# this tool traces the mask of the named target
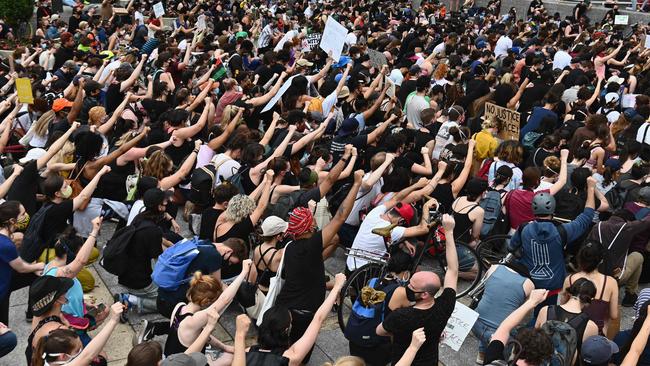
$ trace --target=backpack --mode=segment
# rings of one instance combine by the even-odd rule
[[[264,216],[265,218],[271,216],[277,216],[283,220],[287,220],[290,212],[296,207],[298,206],[298,203],[301,197],[306,191],[302,189],[294,191],[284,195],[280,196],[276,203],[269,203],[265,211]],[[271,195],[274,193],[271,191]]]
[[[610,207],[610,210],[613,211],[617,209],[623,208],[625,200],[627,193],[626,189],[622,188],[620,184],[617,184],[604,194]]]
[[[568,220],[574,220],[577,216],[581,214],[584,208],[585,202],[581,197],[566,190],[562,190],[564,191],[556,196],[556,206],[554,216],[560,218]]]
[[[361,301],[361,296],[358,297],[354,303],[344,331],[344,335],[348,340],[356,345],[364,347],[373,347],[388,343],[389,341],[387,337],[378,336],[376,333],[377,326],[383,322],[387,304],[387,300],[389,300],[393,293],[400,285],[396,282],[392,282],[382,286],[378,278],[372,278],[369,282],[367,286],[377,291],[385,292],[385,297],[382,302],[365,307]]]
[[[528,131],[524,136],[522,140],[522,144],[524,148],[530,151],[531,151],[537,147],[538,141],[543,135],[543,134],[538,132],[532,131]]]
[[[125,274],[128,270],[128,256],[127,249],[137,231],[149,227],[155,226],[151,221],[143,221],[138,225],[128,225],[114,232],[113,236],[107,242],[103,250],[103,256],[100,263],[103,268],[110,273],[119,276]]]
[[[201,240],[196,237],[189,239],[183,239],[167,249],[159,256],[154,268],[151,276],[154,283],[160,288],[170,291],[175,291],[183,284],[188,283],[192,277],[186,275],[187,270],[191,262],[198,256],[199,252],[198,247],[202,245],[211,245],[210,241],[206,240]]]
[[[479,203],[480,207],[484,209],[484,217],[480,235],[484,237],[497,234],[502,234],[508,231],[509,225],[508,217],[502,211],[502,201],[503,193],[495,190],[489,190]]]
[[[52,206],[52,204],[44,204],[31,218],[29,224],[23,238],[22,244],[19,248],[20,256],[24,260],[29,263],[36,261],[44,250],[48,240],[42,236],[42,230],[46,213]]]
[[[343,202],[347,196],[351,189],[352,185],[351,183],[346,183],[341,186],[338,190],[329,197],[328,202],[328,208],[332,216],[335,216],[340,206]],[[360,196],[355,198],[355,202],[359,200],[364,197],[372,191],[372,188]]]
[[[483,161],[483,162],[477,173],[476,177],[481,180],[488,181],[489,174],[490,168],[494,161],[494,159],[492,158],[488,158]]]
[[[241,166],[238,172],[231,176],[227,181],[228,182],[234,186],[239,190],[240,194],[245,194],[245,190],[243,186],[242,180],[243,178],[242,174],[247,174],[250,169],[250,168]]]
[[[194,170],[191,176],[191,190],[189,196],[189,200],[196,205],[206,206],[210,205],[212,198],[212,190],[214,186],[216,172],[218,168],[211,164],[209,164]]]
[[[566,322],[557,320],[557,305],[549,305],[547,312],[547,321],[543,324],[541,329],[547,334],[552,341],[554,348],[554,352],[549,363],[550,366],[569,366],[573,364],[573,358],[577,349],[577,333],[575,329],[579,327],[585,322],[589,320],[588,315],[584,313],[579,314]]]

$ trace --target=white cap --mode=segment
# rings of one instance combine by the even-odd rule
[[[280,234],[286,232],[288,227],[288,223],[280,218],[276,216],[269,216],[263,221],[261,225],[262,231],[262,236],[268,237]]]
[[[392,70],[389,76],[389,77],[397,86],[401,86],[402,80],[403,82],[404,77],[399,69],[396,69]]]
[[[619,98],[619,96],[618,94],[614,92],[610,92],[605,95],[605,101],[607,104],[615,102],[618,102]]]
[[[39,159],[41,157],[46,154],[47,151],[41,148],[33,148],[28,151],[25,157],[19,159],[20,164],[24,164],[30,161]]]

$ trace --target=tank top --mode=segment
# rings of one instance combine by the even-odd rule
[[[467,243],[471,242],[471,229],[474,223],[470,218],[469,215],[479,205],[475,203],[471,203],[468,205],[461,208],[456,212],[458,200],[456,200],[452,206],[451,212],[452,212],[455,221],[454,232],[454,238],[459,241]],[[466,210],[468,208],[470,209],[464,213],[457,212]]]
[[[177,308],[173,315],[170,328],[164,349],[164,355],[168,357],[173,354],[184,353],[187,349],[180,341],[178,335],[178,330],[181,322],[186,318],[195,315],[192,313],[187,313],[181,314],[182,311],[186,304],[181,303],[177,305]],[[205,344],[201,352],[205,354]]]
[[[260,254],[260,260],[256,264],[256,268],[258,273],[260,274],[258,278],[258,284],[267,288],[270,286],[270,279],[276,275],[276,272],[271,271],[270,266],[274,258],[278,251],[278,249],[272,247],[266,249],[263,253],[261,250],[261,245],[257,247]],[[268,262],[264,259],[265,255],[271,250],[275,250],[268,261]],[[265,269],[260,268],[260,263],[264,263]]]
[[[38,323],[34,329],[30,334],[28,338],[26,347],[25,354],[27,361],[27,365],[31,365],[32,358],[33,354],[33,344],[34,338],[37,332],[46,324],[52,322],[56,322],[62,325],[65,325],[59,316],[51,316],[43,319]]]
[[[285,350],[281,348],[277,348],[270,350],[263,350],[257,345],[251,346],[249,350],[246,354],[246,365],[251,366],[288,366],[290,361],[287,357],[283,356]]]
[[[603,283],[600,297],[597,299],[593,299],[588,307],[585,308],[585,313],[589,315],[589,319],[593,321],[597,324],[598,328],[599,334],[603,335],[603,328],[606,320],[609,319],[609,313],[610,305],[609,301],[601,300],[603,299],[605,288],[606,290],[607,278],[609,276],[603,275]],[[569,278],[569,286],[573,285],[572,284],[572,274]]]
[[[440,206],[439,211],[443,213],[447,213],[451,212],[452,208],[451,208],[454,201],[453,192],[451,187],[451,183],[441,183],[443,184],[438,184],[431,194],[431,196],[437,200]]]
[[[65,296],[68,302],[62,306],[61,310],[62,312],[79,318],[83,317],[85,313],[84,310],[83,291],[82,286],[79,280],[75,277],[73,280],[73,285],[67,292]],[[49,263],[45,268],[43,274],[49,276],[56,277],[57,267],[49,267]]]
[[[523,288],[526,278],[515,272],[510,271],[506,266],[499,265],[486,282],[483,296],[476,309],[479,314],[479,318],[484,324],[496,329],[506,317],[514,311],[526,301],[526,295]]]

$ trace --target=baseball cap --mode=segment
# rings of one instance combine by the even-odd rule
[[[346,136],[351,134],[355,132],[359,126],[359,121],[355,118],[346,118],[342,123],[340,128],[338,132],[338,136]]]
[[[309,60],[303,59],[299,59],[296,63],[298,66],[303,67],[309,67],[313,66],[313,63],[308,61]]]
[[[50,310],[57,299],[66,293],[73,285],[73,280],[69,278],[49,276],[41,276],[36,279],[29,288],[30,307],[34,316],[41,316]]]
[[[66,108],[72,107],[73,103],[67,99],[63,98],[58,98],[53,102],[52,109],[54,112],[58,112]]]
[[[589,338],[583,342],[581,350],[583,362],[587,365],[607,365],[608,362],[613,354],[619,352],[619,348],[616,344],[603,336],[597,335]]]
[[[30,161],[39,159],[41,157],[46,154],[47,151],[41,148],[33,148],[32,150],[31,148],[23,158],[19,159],[20,164],[24,164]]]
[[[650,187],[642,187],[639,191],[638,196],[638,200],[647,204],[650,204]]]
[[[343,74],[341,73],[340,73],[336,75],[334,79],[338,84],[342,78]],[[350,78],[349,74],[346,78],[346,81],[350,79]]]
[[[203,353],[195,352],[194,353],[186,354],[184,353],[174,354],[164,359],[161,364],[163,366],[205,366],[208,362],[206,357]]]
[[[402,202],[398,202],[394,208],[393,208],[405,221],[407,225],[410,225],[411,221],[412,220],[414,215],[414,211],[413,207],[409,204],[403,204]]]
[[[613,103],[618,102],[619,98],[619,95],[616,93],[612,92],[605,94],[605,102],[608,103]]]
[[[347,86],[343,86],[337,96],[337,98],[346,98],[350,95],[350,91],[348,87]]]
[[[265,237],[277,235],[286,232],[288,227],[288,223],[280,218],[276,216],[269,216],[263,221],[261,225],[262,231],[262,236],[267,236]]]

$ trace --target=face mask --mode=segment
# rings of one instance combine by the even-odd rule
[[[324,170],[331,170],[333,166],[333,162],[329,162],[324,168]]]
[[[404,286],[406,294],[407,300],[411,302],[416,302],[416,295],[415,291],[411,289],[408,285],[408,281],[405,286]]]
[[[61,190],[61,194],[64,199],[67,199],[72,195],[73,191],[72,187],[69,185],[65,188]]]
[[[30,217],[28,213],[25,213],[23,217],[17,221],[15,226],[17,230],[25,230],[28,226],[30,219]]]

